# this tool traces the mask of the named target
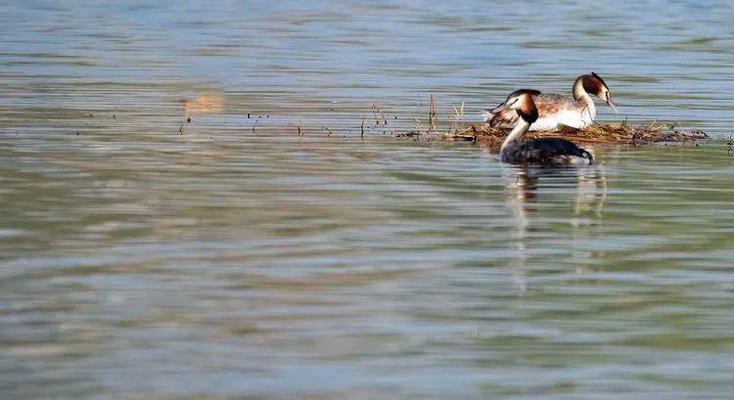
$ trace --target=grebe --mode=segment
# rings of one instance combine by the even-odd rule
[[[520,119],[502,144],[499,155],[500,161],[515,164],[565,165],[572,164],[593,164],[593,156],[588,151],[565,139],[557,138],[525,139],[526,134],[531,126],[538,118],[538,110],[532,96],[537,96],[541,94],[537,90],[521,89],[510,94],[504,102],[492,110],[492,113],[500,113],[506,110],[516,111]]]
[[[534,99],[539,112],[539,118],[530,129],[535,131],[555,129],[559,123],[576,128],[584,128],[592,124],[596,116],[596,109],[590,93],[602,99],[616,112],[617,110],[612,98],[611,92],[600,76],[593,72],[591,74],[581,75],[575,80],[572,91],[573,99],[554,93],[540,95]],[[485,114],[485,122],[489,122],[490,126],[501,128],[511,128],[518,119],[517,113],[509,109],[502,112],[494,112],[490,110]]]

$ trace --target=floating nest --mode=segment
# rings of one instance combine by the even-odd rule
[[[560,137],[581,144],[614,144],[641,145],[662,142],[690,142],[710,138],[706,133],[697,129],[685,130],[680,128],[677,123],[669,124],[658,124],[654,122],[650,125],[632,126],[626,123],[618,124],[595,124],[583,129],[561,125],[555,130],[531,132],[527,135],[531,138]],[[446,139],[480,141],[486,143],[491,147],[495,146],[499,147],[510,130],[490,127],[485,124],[480,125],[471,125],[444,135]]]

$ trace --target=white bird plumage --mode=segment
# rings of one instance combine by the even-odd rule
[[[578,128],[584,128],[592,124],[596,117],[596,108],[591,95],[601,98],[616,112],[616,107],[613,101],[611,92],[601,77],[593,73],[579,76],[575,81],[573,87],[573,98],[554,93],[537,95],[534,100],[539,113],[538,119],[532,125],[530,130],[537,131],[554,129],[560,124]],[[513,127],[518,120],[517,111],[510,109],[506,109],[499,112],[488,110],[484,114],[485,122],[489,122],[491,127],[506,128]]]

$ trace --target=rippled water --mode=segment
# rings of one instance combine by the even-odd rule
[[[499,164],[489,150],[469,144],[403,140],[389,134],[423,117],[429,93],[438,97],[442,130],[450,107],[465,102],[469,122],[517,86],[567,92],[575,75],[593,70],[605,77],[621,105],[619,116],[600,106],[601,121],[676,120],[724,139],[734,119],[731,69],[734,41],[730,3],[664,2],[565,3],[403,2],[358,2],[185,3],[161,1],[118,4],[0,3],[0,392],[3,398],[267,399],[480,398],[567,399],[728,398],[734,389],[734,274],[733,158],[722,140],[695,145],[596,148],[600,164],[590,168],[524,169]],[[388,124],[373,125],[371,103],[381,106]],[[364,115],[368,129],[362,140],[359,126]]]

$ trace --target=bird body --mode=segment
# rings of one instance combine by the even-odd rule
[[[510,163],[523,164],[560,165],[587,164],[593,163],[593,156],[586,150],[567,140],[559,138],[542,138],[529,140],[515,145],[508,146],[502,154],[502,161]]]
[[[509,109],[516,111],[519,117],[515,126],[505,139],[500,149],[500,161],[513,164],[563,165],[584,164],[593,164],[593,156],[586,150],[567,140],[559,138],[528,139],[524,137],[538,118],[539,111],[535,104],[533,97],[537,97],[541,93],[535,90],[521,89],[510,94],[504,103],[492,110],[494,112],[502,112]]]
[[[616,111],[616,107],[612,100],[611,93],[603,80],[593,72],[589,75],[582,75],[577,78],[573,86],[573,99],[556,93],[536,95],[534,101],[539,113],[538,119],[529,130],[538,131],[555,129],[559,124],[581,129],[591,125],[596,117],[596,107],[590,94],[603,98],[610,107]],[[485,122],[489,122],[490,126],[498,128],[510,128],[518,121],[518,113],[510,108],[499,112],[489,111],[485,113]]]

